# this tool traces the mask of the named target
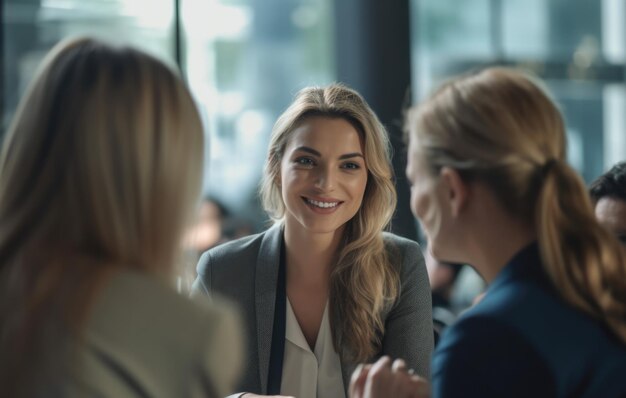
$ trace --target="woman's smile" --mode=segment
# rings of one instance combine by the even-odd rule
[[[315,199],[308,197],[301,197],[305,203],[315,212],[321,214],[331,214],[335,212],[343,202],[338,200],[330,199]]]

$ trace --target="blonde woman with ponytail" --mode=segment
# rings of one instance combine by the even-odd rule
[[[430,292],[424,261],[418,244],[383,231],[390,222],[396,203],[387,133],[375,115],[359,94],[343,85],[334,84],[323,88],[310,87],[302,90],[274,125],[261,191],[263,205],[276,224],[264,233],[232,242],[208,251],[200,260],[194,291],[211,295],[220,293],[236,301],[244,312],[249,345],[240,396],[252,397],[256,394],[281,394],[305,398],[345,396],[350,375],[357,363],[371,361],[382,355],[400,357],[418,373],[427,377],[433,343]]]
[[[407,174],[412,184],[412,208],[428,236],[432,252],[438,260],[471,264],[490,285],[482,301],[463,315],[443,337],[434,355],[432,391],[434,397],[591,397],[615,398],[626,396],[626,253],[614,236],[597,222],[583,180],[566,162],[566,140],[563,119],[554,102],[539,84],[521,72],[504,68],[492,68],[449,81],[408,115],[409,155]],[[382,389],[389,396],[427,396],[418,392],[419,381],[400,373],[386,379],[380,376],[393,374],[387,367],[378,364],[368,375],[361,375],[355,390]],[[393,388],[412,384],[414,388],[395,394]]]

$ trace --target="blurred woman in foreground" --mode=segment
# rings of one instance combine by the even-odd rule
[[[131,48],[109,46],[88,38],[64,42],[52,50],[22,101],[3,145],[0,166],[0,391],[7,397],[72,396],[159,397],[214,396],[226,394],[235,380],[241,355],[237,322],[227,309],[192,304],[170,287],[184,227],[198,199],[200,185],[203,138],[201,122],[189,92],[173,72],[156,59]]]

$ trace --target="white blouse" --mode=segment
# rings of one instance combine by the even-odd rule
[[[333,346],[331,329],[330,327],[327,301],[313,353],[304,336],[288,299],[287,298],[285,342],[281,387],[281,394],[294,396],[298,398],[332,398],[336,397],[345,398],[345,393],[342,375],[340,358]]]

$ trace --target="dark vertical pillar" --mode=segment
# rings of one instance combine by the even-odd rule
[[[503,18],[504,20],[502,0],[490,0],[490,12],[489,16],[490,24],[490,39],[493,53],[496,60],[504,60],[506,57],[504,45]]]
[[[182,23],[181,16],[181,0],[174,0],[173,5],[173,48],[174,58],[180,73],[181,77],[186,80],[186,68],[184,62],[183,56],[184,56]]]
[[[361,93],[376,113],[389,132],[394,151],[393,161],[398,195],[398,205],[392,224],[393,232],[411,239],[417,239],[416,224],[410,210],[410,196],[409,187],[405,176],[406,152],[402,138],[403,109],[408,105],[411,82],[410,55],[410,27],[409,0],[382,1],[378,0],[335,0],[335,21],[337,80],[345,83]]]
[[[1,90],[0,94],[2,98],[0,118],[0,147],[4,136],[22,93],[24,83],[21,79],[20,68],[22,58],[37,48],[41,40],[36,18],[41,7],[41,0],[1,0],[1,51],[2,55],[1,64]]]
[[[0,0],[0,69],[1,67],[0,74],[0,143],[2,142],[5,128],[4,126],[5,114],[5,87],[4,83],[5,77],[5,48],[4,44],[5,36],[5,16],[4,12],[5,2],[4,0]]]

